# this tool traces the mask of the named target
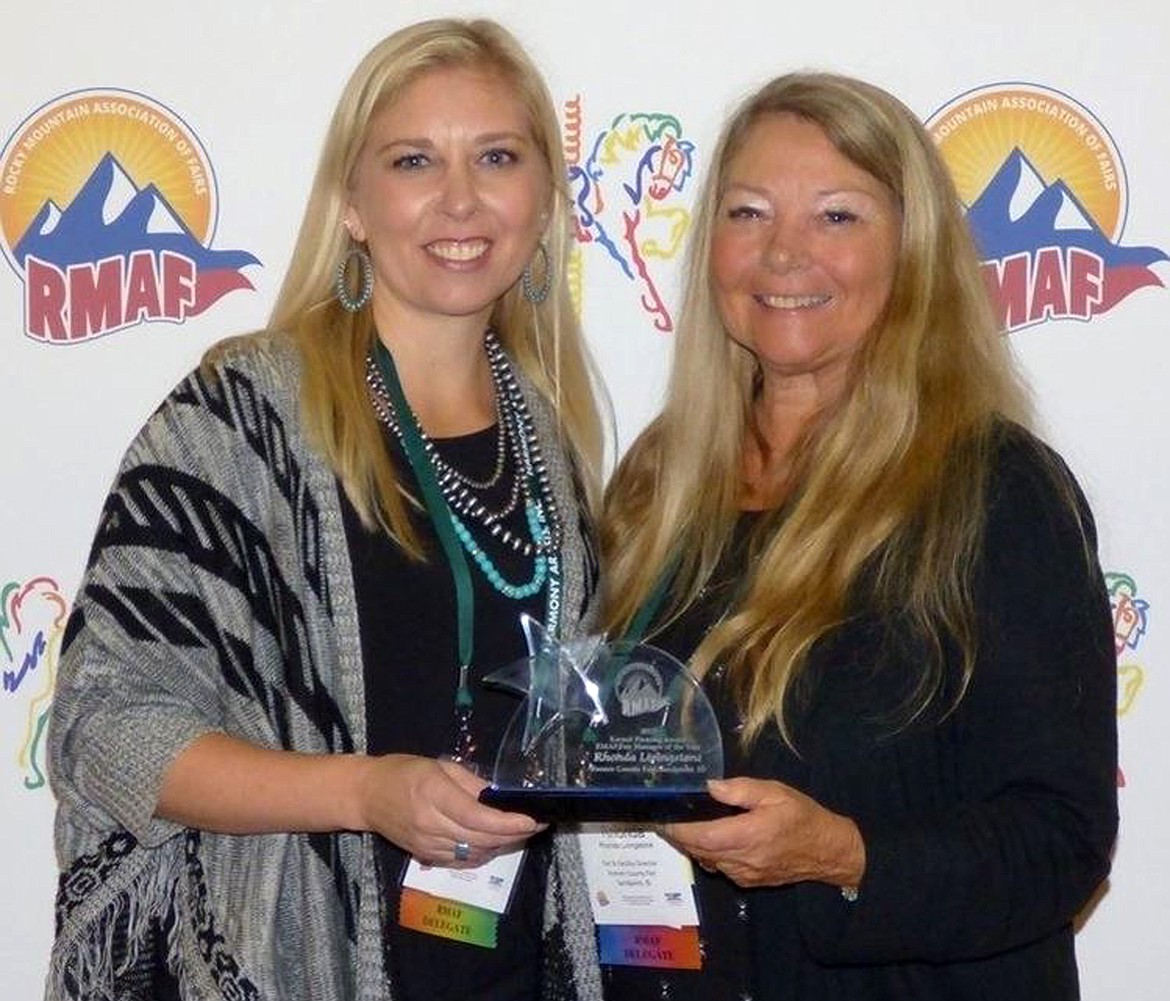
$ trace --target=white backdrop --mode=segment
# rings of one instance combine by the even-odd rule
[[[52,797],[44,782],[43,723],[63,620],[78,582],[102,500],[124,446],[154,405],[212,341],[263,324],[284,268],[328,115],[351,68],[375,40],[412,20],[451,13],[493,15],[517,32],[543,66],[563,114],[581,189],[596,218],[583,220],[576,273],[589,337],[612,394],[622,447],[657,408],[670,345],[681,241],[695,188],[723,114],[744,92],[785,69],[815,67],[859,75],[894,91],[925,119],[972,89],[1003,95],[1020,81],[1047,98],[1048,126],[1009,113],[1006,100],[984,117],[1004,130],[1020,129],[1018,144],[1046,187],[1064,181],[1077,207],[1105,233],[1114,265],[1125,247],[1150,251],[1118,272],[1152,281],[1088,320],[1064,318],[1058,302],[1045,320],[1010,335],[1036,391],[1046,433],[1079,474],[1096,512],[1119,621],[1122,831],[1112,877],[1078,936],[1084,996],[1091,1001],[1161,1001],[1168,991],[1164,963],[1156,969],[1170,897],[1170,785],[1159,762],[1170,704],[1162,610],[1170,600],[1170,530],[1160,508],[1168,492],[1166,371],[1170,232],[1170,201],[1159,197],[1170,156],[1170,121],[1165,110],[1165,59],[1170,47],[1170,8],[1150,0],[1090,4],[1080,0],[983,0],[976,13],[951,0],[853,0],[803,5],[727,0],[715,4],[488,0],[476,6],[421,2],[329,4],[319,0],[183,4],[114,0],[98,4],[41,0],[10,4],[1,20],[8,68],[0,95],[0,318],[0,400],[4,421],[0,515],[0,807],[0,981],[5,999],[38,998],[53,928]],[[202,248],[249,253],[259,262],[226,264],[250,282],[179,322],[143,322],[106,333],[99,315],[92,335],[54,343],[30,334],[26,298],[33,267],[16,246],[47,198],[63,211],[105,153],[114,152],[138,189],[154,181]],[[645,149],[668,143],[681,169],[665,199],[624,189]],[[947,160],[959,171],[971,156],[1000,157],[973,122],[955,124]],[[1074,168],[1078,119],[1111,138],[1100,173]],[[153,131],[156,161],[133,146],[134,129]],[[186,181],[165,174],[167,153],[191,165]],[[120,96],[122,125],[98,126]],[[150,315],[148,290],[138,287],[140,315]],[[44,106],[63,112],[34,130]],[[89,101],[89,115],[62,113]],[[76,181],[61,181],[64,159]]]

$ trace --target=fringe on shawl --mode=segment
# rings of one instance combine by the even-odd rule
[[[151,932],[167,928],[167,964],[182,980],[175,906],[177,888],[183,878],[184,857],[181,837],[176,837],[155,849],[134,848],[105,881],[95,884],[86,896],[62,919],[52,953],[46,989],[46,1001],[117,1001],[118,980],[131,972],[143,957],[143,949],[152,943]],[[67,881],[72,871],[61,878]]]

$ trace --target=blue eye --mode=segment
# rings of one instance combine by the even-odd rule
[[[519,156],[513,150],[505,148],[494,148],[486,151],[481,155],[481,161],[491,166],[504,166],[518,162]]]
[[[428,165],[429,161],[426,155],[422,153],[409,153],[397,158],[392,161],[393,168],[401,170],[416,170]]]

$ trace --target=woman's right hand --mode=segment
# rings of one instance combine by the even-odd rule
[[[375,831],[423,862],[450,867],[472,867],[521,844],[544,827],[525,815],[501,811],[479,803],[477,796],[486,783],[466,768],[451,761],[401,754],[374,757],[360,754],[300,753],[261,747],[229,734],[210,732],[198,738],[178,755],[164,776],[155,815],[192,828],[235,834],[287,832]],[[469,858],[456,860],[453,847],[461,841],[470,846]]]
[[[488,784],[463,766],[453,761],[401,754],[392,754],[368,759],[359,791],[363,827],[378,833],[421,862],[452,868],[471,868],[482,864],[491,858],[518,847],[545,826],[522,814],[501,811],[480,803],[477,795]],[[455,844],[464,842],[472,849],[467,860],[454,859]]]

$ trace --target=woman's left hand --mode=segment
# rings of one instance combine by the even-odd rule
[[[857,887],[865,868],[865,849],[859,828],[850,818],[834,813],[796,789],[776,781],[743,777],[709,782],[709,791],[716,800],[744,808],[746,813],[711,821],[670,824],[662,830],[665,837],[706,869],[721,872],[741,887],[776,886],[811,880],[842,886]]]

